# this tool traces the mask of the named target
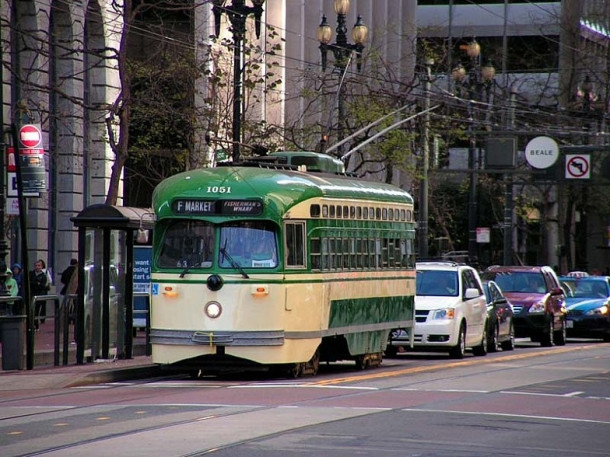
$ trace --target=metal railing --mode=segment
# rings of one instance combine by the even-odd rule
[[[52,294],[33,296],[30,301],[30,309],[24,309],[24,299],[19,296],[0,296],[0,304],[12,304],[14,311],[5,315],[0,315],[0,320],[14,321],[22,318],[31,328],[25,327],[25,335],[13,335],[10,337],[16,339],[9,344],[3,344],[3,348],[23,347],[20,343],[26,343],[26,363],[28,371],[34,368],[35,341],[34,324],[37,319],[49,317],[46,313],[46,305],[41,316],[35,316],[36,305],[40,302],[54,301],[54,349],[53,354],[54,366],[68,365],[70,341],[70,320],[73,319],[75,324],[75,339],[76,337],[76,310],[78,294],[71,294],[63,296]],[[146,323],[146,341],[145,352],[148,357],[152,354],[150,339],[150,293],[135,292],[133,297],[146,297],[148,307],[144,310],[134,310],[134,315],[144,315]],[[31,322],[27,322],[28,313],[34,311]]]
[[[32,297],[30,304],[30,309],[35,310],[37,302],[43,302],[54,301],[54,366],[59,366],[59,345],[60,321],[59,317],[61,312],[60,299],[58,295],[52,294],[54,295],[36,295]],[[34,344],[35,338],[33,330],[28,328],[28,335],[31,335],[31,348],[28,346],[27,360],[28,369],[33,369],[34,353]],[[39,317],[34,315],[34,321]],[[31,325],[35,322],[31,322],[30,325]],[[45,317],[46,315],[46,308],[45,310]],[[67,358],[65,363],[67,365]]]

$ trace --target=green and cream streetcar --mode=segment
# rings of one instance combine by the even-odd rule
[[[219,372],[223,370],[277,369],[293,376],[317,373],[320,361],[354,360],[359,368],[379,365],[391,329],[413,327],[415,278],[413,244],[415,233],[412,198],[406,191],[391,185],[357,179],[340,172],[340,162],[325,155],[303,152],[270,154],[256,163],[193,170],[170,177],[159,184],[153,195],[153,207],[156,214],[153,247],[151,322],[150,335],[153,361],[157,364],[179,366],[194,372]]]

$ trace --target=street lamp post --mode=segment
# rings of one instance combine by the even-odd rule
[[[505,178],[505,196],[504,219],[503,250],[503,261],[504,265],[513,265],[513,201],[513,178],[510,173],[506,173]],[[514,130],[515,124],[515,117],[517,93],[516,87],[512,86],[510,92],[510,102],[509,109],[508,130]]]
[[[586,208],[586,204],[589,200],[588,196],[589,194],[588,186],[584,185],[581,189],[581,208],[579,222],[580,230],[575,231],[579,234],[574,237],[566,236],[565,243],[567,248],[566,252],[568,256],[568,268],[574,267],[585,270],[587,269],[588,235],[588,221]],[[584,117],[585,129],[587,133],[584,139],[586,145],[592,145],[595,132],[598,127],[596,124],[594,113],[595,108],[594,104],[597,100],[597,95],[594,91],[593,82],[588,74],[586,74],[580,86],[581,90],[577,93],[577,97],[582,97],[582,109]],[[573,243],[576,243],[579,238],[580,240],[579,250],[573,249]],[[577,252],[584,252],[584,261],[576,255]],[[569,234],[569,228],[565,231]]]
[[[465,48],[470,61],[470,68],[468,72],[461,64],[454,68],[451,75],[458,89],[463,88],[467,89],[469,100],[468,106],[469,114],[469,151],[468,164],[469,174],[468,223],[468,247],[469,263],[474,264],[478,263],[476,234],[477,216],[477,185],[476,170],[478,166],[477,153],[477,142],[473,124],[477,113],[477,102],[489,102],[492,83],[496,70],[490,62],[480,67],[480,46],[474,38]]]
[[[9,295],[6,285],[7,276],[6,272],[7,268],[6,258],[8,253],[8,243],[6,239],[5,226],[6,190],[6,185],[5,142],[4,119],[4,109],[2,106],[0,109],[0,296],[4,296]],[[3,57],[2,49],[0,49],[0,87],[3,95],[4,82],[2,69]],[[17,145],[14,145],[15,149],[13,152],[16,160],[19,160],[18,156]],[[1,99],[5,100],[2,94]]]
[[[429,160],[429,154],[430,106],[431,74],[431,67],[435,62],[431,59],[426,59],[425,65],[424,88],[425,92],[424,103],[424,109],[425,113],[422,140],[422,177],[420,183],[420,197],[418,231],[419,238],[418,243],[419,258],[424,259],[428,257],[428,212],[429,184],[428,180]]]
[[[362,22],[362,17],[358,15],[356,23],[352,30],[352,37],[354,44],[348,43],[347,38],[346,16],[349,12],[350,4],[350,0],[334,0],[334,9],[337,16],[336,41],[332,44],[330,44],[332,37],[332,30],[325,15],[322,16],[322,20],[317,31],[317,37],[320,44],[319,48],[321,53],[322,68],[325,72],[327,64],[327,54],[328,50],[332,51],[334,58],[334,71],[341,75],[340,85],[337,94],[338,126],[338,140],[341,141],[344,136],[344,123],[345,119],[344,106],[345,93],[343,87],[343,80],[352,52],[356,51],[357,63],[357,69],[361,72],[362,64],[362,53],[364,48],[364,44],[368,37],[368,27]],[[323,134],[323,145],[322,150],[324,150],[325,137]],[[338,150],[339,157],[342,151]]]
[[[264,0],[252,0],[253,6],[247,6],[244,0],[233,0],[230,5],[226,5],[226,0],[213,0],[213,6],[212,10],[214,15],[215,29],[215,35],[217,39],[220,34],[221,17],[223,12],[226,14],[231,24],[230,32],[232,32],[234,44],[233,54],[234,60],[233,83],[233,109],[232,132],[232,159],[235,164],[240,161],[241,131],[242,78],[242,71],[241,67],[242,63],[243,43],[246,31],[246,22],[247,18],[250,14],[254,14],[256,38],[260,38],[261,22]]]

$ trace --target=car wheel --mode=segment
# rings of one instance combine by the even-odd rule
[[[449,352],[450,357],[456,359],[463,359],[465,352],[465,344],[466,338],[465,340],[466,330],[463,322],[459,328],[458,341],[456,346],[452,347]]]
[[[610,342],[610,333],[606,333],[603,338],[603,341],[606,342]]]
[[[542,347],[549,347],[553,346],[554,342],[554,331],[553,320],[552,315],[548,320],[547,325],[547,329],[541,336],[540,342]]]
[[[557,345],[562,346],[566,344],[567,332],[565,319],[562,318],[561,323],[561,327],[559,331],[554,332],[554,343]]]
[[[501,345],[502,350],[507,351],[511,351],[514,349],[515,345],[514,327],[511,325],[509,333],[509,337],[508,340],[502,342]]]
[[[487,350],[489,352],[497,352],[498,348],[499,333],[499,329],[497,325],[495,325],[493,329],[488,335],[488,341]]]
[[[385,352],[384,350],[386,358],[391,358],[396,357],[398,352],[398,348],[395,346],[388,344],[386,347]]]

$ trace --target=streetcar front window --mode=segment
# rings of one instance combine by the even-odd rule
[[[220,229],[219,259],[218,261],[221,268],[275,268],[278,264],[277,239],[277,230],[273,224],[261,221],[244,221],[242,222],[233,222],[222,225]]]
[[[214,226],[204,221],[178,220],[170,223],[165,232],[160,254],[158,260],[158,266],[168,268],[208,268],[212,266],[213,257],[214,235]]]

